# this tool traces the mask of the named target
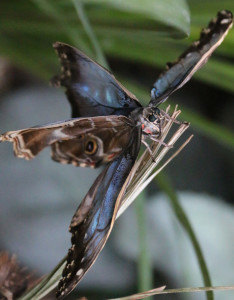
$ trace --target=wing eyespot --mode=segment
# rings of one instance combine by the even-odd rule
[[[85,153],[88,155],[93,155],[97,152],[97,148],[98,148],[96,140],[93,139],[89,139],[85,144]]]

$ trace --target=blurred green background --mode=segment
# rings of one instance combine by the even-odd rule
[[[152,184],[139,201],[135,208],[131,208],[117,223],[113,233],[102,255],[82,283],[77,293],[92,299],[125,295],[165,284],[169,287],[201,286],[209,282],[214,285],[230,285],[233,277],[233,176],[233,164],[232,153],[234,142],[232,129],[234,80],[234,31],[232,30],[204,68],[196,73],[190,82],[168,100],[166,104],[178,104],[182,111],[182,119],[191,122],[190,132],[195,135],[194,139],[158,180],[158,185]],[[175,60],[193,40],[198,39],[200,30],[222,9],[234,10],[234,2],[230,0],[215,1],[207,0],[160,0],[130,1],[115,0],[85,1],[55,0],[2,0],[0,4],[0,132],[68,118],[70,113],[68,104],[62,91],[49,87],[48,82],[61,68],[52,47],[52,42],[61,41],[76,46],[98,62],[110,68],[118,79],[138,97],[142,104],[148,104],[151,86],[167,62]],[[48,272],[64,256],[69,245],[68,225],[75,209],[99,171],[75,169],[71,166],[61,166],[50,160],[48,151],[30,163],[14,159],[10,145],[1,145],[0,160],[1,167],[0,180],[0,246],[17,254],[25,265],[41,274]],[[187,223],[183,221],[177,197],[184,208],[199,241],[206,263],[197,264],[197,258],[201,258]],[[173,299],[205,299],[205,295],[175,295]],[[233,294],[225,292],[216,294],[216,299],[233,299]],[[186,231],[194,242],[191,247]],[[163,195],[159,191],[165,191],[171,202]],[[180,227],[179,222],[183,223],[185,231]],[[203,268],[203,279],[201,273],[199,268]],[[204,269],[208,267],[209,275]],[[178,196],[173,189],[178,191]]]

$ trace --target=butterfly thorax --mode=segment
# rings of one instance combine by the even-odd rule
[[[157,108],[150,107],[146,107],[144,108],[138,108],[134,110],[131,114],[131,116],[135,121],[137,126],[141,126],[143,134],[148,135],[159,136],[161,131],[161,127],[162,119],[161,111]]]

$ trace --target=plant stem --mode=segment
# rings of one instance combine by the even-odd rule
[[[147,227],[145,209],[145,201],[146,197],[144,192],[143,191],[140,195],[136,200],[135,204],[137,220],[138,242],[139,255],[138,260],[138,291],[141,292],[148,290],[152,288],[152,282],[153,280],[152,275],[152,271],[147,241]]]
[[[87,44],[80,35],[78,31],[73,27],[71,25],[69,21],[67,21],[63,14],[59,11],[58,7],[59,6],[54,3],[52,5],[51,1],[41,0],[32,0],[32,1],[37,7],[51,18],[52,18],[57,22],[59,26],[64,32],[67,36],[73,45],[74,45],[80,48],[87,53],[90,54],[89,48]]]
[[[92,44],[96,54],[96,58],[99,63],[103,66],[107,68],[109,68],[108,63],[106,59],[98,40],[94,32],[87,16],[84,9],[82,1],[78,0],[72,0],[78,16],[82,24],[84,29]]]
[[[162,190],[166,193],[170,200],[173,209],[179,221],[187,233],[190,239],[197,257],[200,269],[202,274],[203,280],[205,286],[212,286],[212,285],[206,262],[197,238],[186,214],[179,202],[178,198],[170,182],[168,177],[165,174],[165,172],[161,172],[156,178],[157,183],[161,190]],[[214,299],[212,291],[206,293],[207,297],[207,300],[212,300]]]

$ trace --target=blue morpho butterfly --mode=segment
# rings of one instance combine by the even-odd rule
[[[63,277],[58,285],[57,297],[61,298],[67,295],[77,284],[95,261],[105,244],[113,226],[122,197],[126,189],[131,171],[138,154],[141,142],[146,136],[154,140],[160,138],[160,127],[164,114],[158,109],[158,105],[165,101],[173,92],[181,87],[189,80],[196,70],[203,66],[214,50],[220,45],[232,24],[232,14],[228,11],[221,11],[201,33],[199,41],[194,42],[179,58],[176,62],[167,65],[167,70],[161,74],[154,84],[151,93],[151,101],[147,107],[142,107],[134,95],[122,86],[111,73],[92,60],[75,48],[59,42],[55,43],[54,47],[61,61],[62,67],[62,73],[51,81],[56,85],[65,87],[67,96],[72,108],[72,119],[66,121],[15,131],[8,132],[0,136],[0,140],[13,142],[15,154],[19,157],[30,159],[39,153],[45,146],[51,146],[53,159],[61,163],[71,163],[77,166],[96,167],[101,164],[108,163],[106,167],[97,178],[78,208],[71,222],[70,229],[72,246],[69,250],[67,257],[67,262],[63,272]]]

